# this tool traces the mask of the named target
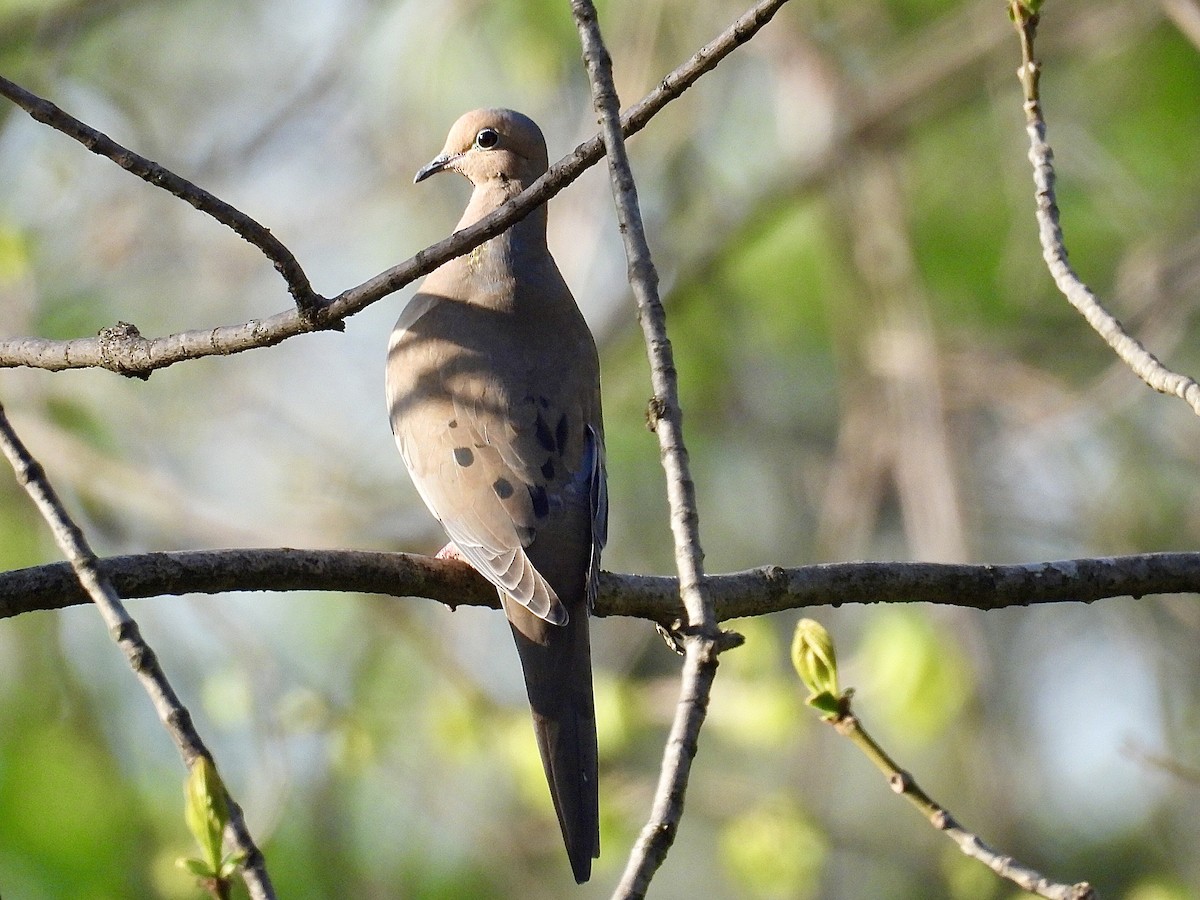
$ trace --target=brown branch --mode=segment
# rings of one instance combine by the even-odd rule
[[[1095,294],[1079,277],[1070,265],[1062,231],[1056,197],[1052,150],[1046,140],[1046,124],[1042,111],[1039,92],[1040,64],[1035,57],[1033,46],[1039,20],[1036,9],[1040,4],[1025,0],[1009,0],[1009,9],[1021,44],[1022,62],[1017,72],[1023,90],[1026,127],[1030,142],[1029,159],[1033,167],[1037,206],[1036,214],[1044,259],[1058,289],[1133,372],[1154,390],[1178,397],[1190,405],[1196,414],[1200,416],[1200,384],[1190,377],[1169,370],[1137,340],[1127,333],[1120,322],[1104,308]]]
[[[32,498],[68,560],[73,582],[97,607],[114,641],[124,653],[132,670],[149,696],[164,727],[176,745],[188,769],[200,757],[206,757],[215,766],[215,761],[195,729],[189,712],[178,697],[158,662],[157,656],[142,636],[135,620],[129,615],[112,583],[105,576],[83,533],[69,516],[41,467],[17,435],[0,404],[0,448],[11,463],[17,480]],[[241,808],[226,791],[229,814],[229,828],[236,850],[244,856],[242,876],[253,900],[273,900],[275,895],[262,854],[248,831]]]
[[[396,266],[328,300],[316,296],[317,304],[307,317],[294,308],[264,319],[147,339],[133,326],[121,323],[117,329],[120,342],[101,336],[58,341],[31,336],[0,340],[0,368],[24,366],[52,370],[102,368],[122,374],[146,378],[152,371],[186,360],[268,347],[316,328],[336,328],[345,319],[497,235],[568,186],[604,155],[603,139],[596,135],[556,162],[545,175],[517,197],[472,226],[434,244]],[[621,131],[627,138],[643,129],[655,115],[718,65],[730,53],[752,38],[785,0],[762,0],[753,8],[666,77],[621,117]]]
[[[1014,607],[1070,602],[1088,603],[1107,598],[1200,592],[1200,554],[1196,553],[1159,553],[1000,565],[980,565],[892,562],[850,562],[787,568],[769,566],[747,571],[706,576],[706,585],[719,620],[758,616],[788,610],[851,604],[927,603],[988,611]],[[343,550],[229,549],[128,555],[99,559],[98,569],[122,598],[257,591],[326,591],[430,599],[450,606],[499,607],[495,590],[465,563],[410,554]],[[680,603],[677,577],[602,573],[595,612],[600,617],[621,616],[647,619],[669,627],[687,614]],[[33,611],[58,609],[90,602],[68,563],[53,563],[0,573],[0,620]]]
[[[0,92],[36,120],[72,138],[94,153],[109,159],[125,170],[187,202],[229,228],[261,251],[274,265],[286,282],[300,316],[315,323],[312,318],[320,307],[321,299],[313,290],[307,276],[291,252],[260,223],[229,204],[160,165],[122,146],[103,133],[75,118],[48,100],[37,96],[6,78],[0,77]]]

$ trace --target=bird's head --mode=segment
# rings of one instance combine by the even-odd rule
[[[512,110],[488,108],[471,111],[460,117],[452,127],[441,153],[417,172],[414,184],[444,170],[458,171],[477,186],[489,181],[514,182],[525,188],[547,170],[548,162],[546,143],[538,126],[528,117]]]

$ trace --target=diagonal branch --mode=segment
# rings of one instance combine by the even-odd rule
[[[1187,593],[1200,594],[1200,552],[1145,554],[998,565],[891,562],[850,562],[786,568],[770,566],[741,572],[707,575],[704,581],[719,621],[815,607],[878,603],[926,603],[982,610],[1071,602],[1087,603],[1113,597]],[[98,569],[124,599],[175,595],[262,591],[324,591],[431,599],[449,606],[499,607],[495,589],[465,563],[410,554],[345,550],[233,549],[151,553],[98,559]],[[68,563],[53,563],[0,573],[0,619],[40,610],[52,610],[91,602]],[[686,614],[680,602],[678,578],[607,573],[602,573],[595,614],[643,618],[668,626]]]
[[[217,197],[158,164],[122,146],[105,134],[80,121],[49,101],[38,96],[5,78],[0,77],[0,93],[25,111],[34,119],[76,140],[92,152],[110,159],[119,166],[154,186],[165,190],[225,225],[263,252],[285,280],[301,317],[310,318],[319,307],[321,299],[313,290],[307,277],[294,255],[265,227],[249,216]]]
[[[928,795],[909,772],[902,769],[863,727],[859,718],[850,708],[850,698],[848,693],[840,699],[838,714],[826,718],[836,731],[854,743],[886,777],[892,790],[904,797],[939,831],[943,833],[957,845],[964,855],[982,862],[999,876],[1012,882],[1027,892],[1051,900],[1096,900],[1095,890],[1086,882],[1068,884],[1053,881],[1027,865],[990,847],[975,833],[962,826],[952,814]]]
[[[141,635],[136,621],[129,615],[112,584],[104,575],[81,530],[70,518],[40,465],[32,456],[13,429],[0,404],[0,448],[12,465],[18,481],[31,496],[68,560],[76,583],[96,605],[113,639],[120,647],[189,769],[197,758],[204,757],[215,765],[215,761],[194,727],[189,712],[179,699],[158,662],[157,656]],[[227,792],[230,830],[235,848],[246,857],[241,872],[253,900],[273,900],[275,895],[262,854],[247,829],[241,808]]]
[[[1037,206],[1036,213],[1044,259],[1058,289],[1133,372],[1155,391],[1180,397],[1200,416],[1200,385],[1191,377],[1171,371],[1137,340],[1127,333],[1121,323],[1103,307],[1095,293],[1082,281],[1070,265],[1061,227],[1056,197],[1052,150],[1046,140],[1046,123],[1041,109],[1039,89],[1040,64],[1034,55],[1033,45],[1039,20],[1036,10],[1041,0],[1009,0],[1009,10],[1021,42],[1022,62],[1017,73],[1023,89],[1026,127],[1030,142],[1029,158],[1033,167]]]
[[[527,190],[479,222],[428,247],[407,260],[328,300],[313,294],[316,302],[307,316],[294,308],[263,319],[152,338],[143,337],[134,326],[123,323],[96,336],[60,341],[26,336],[0,340],[0,368],[25,366],[53,370],[99,368],[143,378],[156,370],[187,360],[268,347],[317,328],[339,328],[339,323],[454,258],[465,254],[501,232],[564,189],[604,155],[604,140],[598,135],[574,148]],[[672,72],[621,117],[621,131],[627,137],[641,131],[654,116],[758,32],[785,0],[761,0],[749,11]]]

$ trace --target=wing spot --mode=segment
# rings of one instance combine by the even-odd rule
[[[540,411],[536,420],[536,436],[539,443],[546,451],[554,451],[556,448],[555,439]]]
[[[565,452],[566,447],[569,435],[569,422],[565,413],[560,418],[556,427],[555,438],[555,444],[560,455]]]
[[[502,500],[507,499],[513,495],[514,489],[510,481],[505,478],[501,477],[494,482],[492,487],[497,496]]]
[[[532,504],[533,512],[537,518],[546,518],[549,514],[549,500],[545,489],[541,484],[528,487]]]
[[[550,481],[554,479],[555,469],[553,459],[548,458],[542,466],[540,470],[544,478]]]
[[[454,449],[453,454],[455,460],[458,465],[465,468],[473,464],[474,460],[474,453],[469,447],[459,447]]]
[[[457,428],[459,424],[457,419],[451,419],[448,423],[448,427],[452,429]]]

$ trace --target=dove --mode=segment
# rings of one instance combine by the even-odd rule
[[[600,554],[607,536],[607,502],[598,356],[594,339],[547,246],[547,212],[543,204],[501,234],[430,273],[399,318],[387,349],[386,388],[393,433],[416,490],[452,541],[441,554],[463,558],[496,587],[518,650],[542,761],[574,877],[583,884],[599,851],[597,738],[592,683],[589,619],[597,588]],[[453,124],[441,153],[417,172],[414,183],[446,170],[464,175],[474,187],[457,230],[478,221],[521,192],[547,170],[549,156],[541,130],[530,118],[508,109],[481,109],[466,113]]]

